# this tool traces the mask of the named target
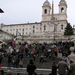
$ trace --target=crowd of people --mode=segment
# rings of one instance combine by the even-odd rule
[[[6,51],[6,48],[2,47],[2,49],[0,49],[0,64],[2,64],[2,59],[5,57],[9,58],[8,59],[8,65],[7,65],[10,69],[12,65],[14,67],[15,67],[19,68],[17,67],[23,68],[24,60],[25,56],[27,58],[31,58],[33,59],[29,61],[31,62],[27,65],[27,69],[28,75],[37,75],[35,72],[36,66],[33,61],[36,61],[37,57],[39,57],[39,61],[40,63],[47,62],[47,58],[52,59],[53,61],[52,66],[51,70],[52,68],[52,73],[49,74],[51,75],[57,75],[57,67],[59,70],[59,75],[65,75],[66,73],[65,67],[67,67],[67,70],[69,70],[67,73],[67,74],[71,72],[72,70],[71,66],[71,62],[73,65],[73,60],[72,62],[69,57],[67,56],[69,56],[71,52],[70,51],[70,47],[74,47],[74,42],[69,42],[65,41],[67,42],[62,42],[50,43],[48,44],[44,42],[42,45],[42,43],[34,44],[36,43],[29,44],[25,42],[26,43],[21,44],[21,43],[20,41],[17,45],[16,42],[14,43],[13,44],[11,40],[9,43],[8,41],[8,46]],[[61,62],[60,60],[56,66],[55,62],[55,59],[58,55],[58,53],[62,53],[62,57]],[[75,49],[74,52],[75,54]],[[72,66],[72,68],[73,67],[75,66]],[[70,75],[72,75],[71,73]]]
[[[57,68],[58,70],[58,74],[61,75],[74,75],[75,73],[75,66],[74,61],[67,60],[70,61],[70,65],[69,67],[66,59],[61,59],[56,66],[55,61],[53,61],[52,66],[51,70],[52,68],[52,72],[48,74],[51,75],[57,75]],[[34,71],[36,70],[36,66],[33,61],[32,58],[27,66],[27,70],[28,74],[27,73],[24,75],[39,75]],[[5,74],[3,70],[0,70],[0,75],[11,75],[10,69],[9,71],[8,69],[6,73]],[[19,73],[15,73],[14,75],[19,75]],[[45,75],[43,74],[38,74],[41,75]],[[66,72],[66,70],[67,70],[67,71]]]

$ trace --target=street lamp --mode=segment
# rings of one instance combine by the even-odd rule
[[[0,7],[0,13],[4,13],[4,12]],[[1,25],[0,24],[0,26],[1,26]],[[0,29],[1,29],[1,28],[0,27]]]
[[[0,13],[4,13],[4,12],[0,7]]]

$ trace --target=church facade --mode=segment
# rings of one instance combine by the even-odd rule
[[[52,2],[52,7],[49,1],[47,0],[43,3],[42,10],[42,21],[38,23],[37,22],[33,23],[18,24],[13,24],[7,25],[1,24],[1,29],[9,33],[16,35],[31,36],[44,36],[42,35],[49,36],[53,36],[55,32],[55,36],[59,36],[59,34],[64,35],[65,28],[67,24],[67,4],[65,0],[60,0],[59,5],[58,3],[59,11],[56,15],[54,12],[54,7],[53,9],[54,4]],[[52,14],[51,12],[52,10]],[[53,20],[52,18],[53,16]],[[52,23],[53,21],[53,25]]]

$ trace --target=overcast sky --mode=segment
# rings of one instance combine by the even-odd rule
[[[28,23],[29,22],[30,23],[37,22],[41,22],[42,20],[42,6],[43,4],[46,0],[0,0],[0,8],[3,9],[4,13],[0,14],[0,23],[9,24],[15,24]],[[67,9],[67,14],[68,18],[67,19],[70,24],[71,22],[72,27],[75,23],[75,0],[66,0],[68,8]],[[58,13],[59,11],[59,9],[58,5],[60,1],[61,0],[54,0],[54,13]],[[50,3],[51,4],[52,4],[52,0],[48,0]]]

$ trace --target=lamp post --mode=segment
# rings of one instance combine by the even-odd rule
[[[4,13],[4,12],[0,7],[0,13]]]
[[[0,13],[4,13],[4,12],[0,7]],[[1,23],[0,25],[1,27]],[[1,28],[0,27],[0,29],[1,29]]]
[[[4,12],[0,7],[0,13],[4,13]],[[0,30],[1,28],[1,23],[0,25]],[[2,48],[3,50],[3,47]]]

